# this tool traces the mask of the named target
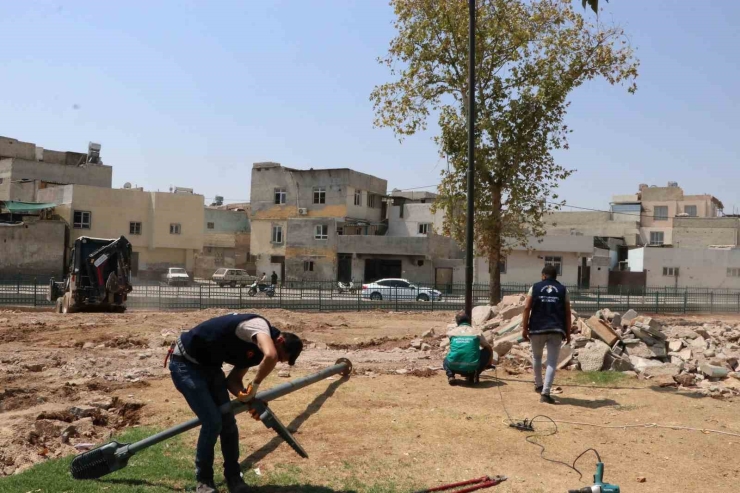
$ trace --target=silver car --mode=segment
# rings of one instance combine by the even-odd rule
[[[366,299],[375,300],[397,300],[436,301],[441,301],[442,297],[442,292],[429,288],[418,287],[405,279],[382,279],[369,284],[363,284],[362,289],[362,297]]]

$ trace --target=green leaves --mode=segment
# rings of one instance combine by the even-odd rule
[[[571,131],[565,123],[571,92],[588,80],[602,78],[613,84],[624,85],[633,93],[639,64],[622,29],[616,26],[593,25],[573,9],[571,0],[477,0],[476,53],[476,189],[475,204],[476,254],[486,256],[495,263],[516,244],[527,245],[527,236],[544,234],[544,216],[557,207],[555,189],[573,172],[555,161],[551,151],[568,147],[567,136]],[[443,170],[436,208],[445,211],[445,232],[462,243],[464,235],[467,157],[467,129],[466,122],[468,19],[467,3],[459,0],[391,0],[397,17],[396,24],[397,34],[381,62],[391,68],[392,81],[374,88],[370,97],[375,109],[375,125],[390,128],[401,139],[427,127],[430,115],[436,116],[437,135],[435,139],[441,154],[450,164],[449,171]],[[498,269],[493,267],[491,285],[498,284]],[[593,8],[597,8],[596,0],[584,0]]]

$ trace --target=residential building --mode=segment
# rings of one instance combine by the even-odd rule
[[[541,280],[541,272],[545,265],[550,264],[555,266],[558,271],[558,280],[562,283],[568,285],[597,285],[604,280],[600,270],[604,267],[598,262],[594,265],[590,263],[594,255],[594,237],[577,235],[548,235],[538,239],[533,237],[529,239],[527,245],[515,245],[501,265],[501,283],[530,284]],[[484,257],[476,257],[474,267],[474,282],[484,284],[489,282],[489,260]]]
[[[158,278],[169,267],[185,267],[192,275],[195,265],[195,256],[202,250],[204,238],[204,196],[190,193],[148,192],[138,189],[112,189],[83,185],[66,185],[46,188],[38,191],[40,201],[57,204],[54,211],[69,224],[69,244],[79,237],[84,236],[103,238],[115,238],[124,235],[133,245],[132,275],[141,278]]]
[[[65,184],[77,184],[111,188],[112,180],[112,167],[104,165],[100,159],[100,144],[90,143],[87,154],[69,151],[56,151],[45,149],[34,144],[6,137],[0,137],[0,200],[37,202],[37,191],[50,186]]]
[[[338,239],[347,236],[371,236],[385,232],[384,208],[387,184],[386,180],[345,168],[300,170],[284,167],[276,162],[254,163],[251,178],[251,233],[250,250],[255,259],[258,274],[276,272],[281,279],[332,279],[351,276],[352,252],[343,252],[338,249]]]
[[[206,207],[204,211],[204,230],[203,251],[196,255],[195,270],[195,276],[199,278],[209,278],[219,268],[223,267],[245,269],[254,275],[256,267],[250,258],[250,221],[247,213],[244,209],[238,210],[232,210],[223,205],[218,207]]]
[[[587,236],[609,238],[622,238],[627,245],[633,246],[642,244],[640,238],[640,219],[639,214],[621,214],[604,211],[558,211],[546,215],[544,219],[547,235],[565,235],[580,234]]]
[[[702,248],[655,248],[644,247],[629,250],[629,266],[631,271],[644,273],[646,278],[645,285],[653,287],[695,288],[727,288],[740,289],[740,248],[734,247]]]
[[[63,276],[66,232],[66,224],[63,220],[45,219],[38,215],[39,211],[34,210],[22,215],[17,211],[12,215],[19,220],[11,221],[0,220],[0,277],[7,279],[20,275],[24,277],[37,276],[39,283],[45,283],[50,276],[59,279]],[[0,202],[0,209],[4,208]]]
[[[641,183],[638,194],[631,195],[613,196],[611,210],[613,215],[631,218],[639,215],[640,225],[640,238],[637,244],[657,246],[673,244],[673,236],[674,224],[677,219],[688,218],[717,218],[724,207],[720,201],[711,195],[685,195],[683,190],[676,182],[671,182],[665,187],[649,186]]]

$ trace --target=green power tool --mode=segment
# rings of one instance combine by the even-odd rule
[[[578,489],[572,489],[567,493],[620,493],[620,490],[619,486],[606,483],[603,482],[604,466],[603,462],[598,462],[595,475],[594,476],[594,484],[591,486]]]

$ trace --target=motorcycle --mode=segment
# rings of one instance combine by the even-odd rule
[[[337,285],[338,292],[341,294],[347,292],[354,293],[355,289],[353,281],[351,281],[347,284],[343,283],[344,282],[339,281]]]
[[[250,286],[247,294],[251,297],[255,296],[259,292],[265,292],[266,296],[272,298],[275,294],[275,285],[271,284],[260,284],[256,279],[253,284]]]

